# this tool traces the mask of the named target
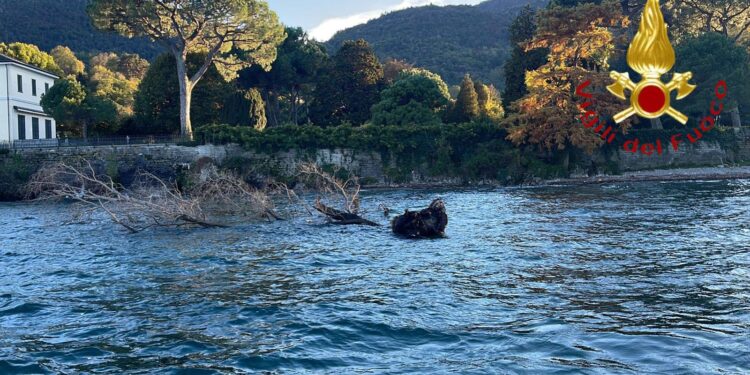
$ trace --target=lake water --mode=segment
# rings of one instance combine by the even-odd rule
[[[459,191],[399,191],[367,193],[362,201],[372,219],[388,222],[375,208],[382,202],[397,212],[426,205],[436,196],[445,198],[451,219],[446,239],[419,241],[396,238],[385,228],[330,226],[317,217],[270,224],[248,224],[225,229],[159,231],[130,235],[106,221],[66,226],[70,207],[63,205],[2,204],[0,212],[0,373],[309,373],[623,373],[750,373],[750,181],[714,182],[652,183]]]

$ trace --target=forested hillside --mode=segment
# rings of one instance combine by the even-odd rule
[[[509,54],[508,28],[520,8],[527,4],[542,6],[549,1],[543,0],[491,0],[475,6],[449,6],[445,7],[431,6],[413,8],[390,13],[364,24],[337,33],[327,44],[330,53],[335,53],[345,40],[364,39],[372,45],[381,59],[394,58],[402,60],[438,73],[450,84],[458,84],[467,72],[480,79],[500,87],[504,84],[502,67]]]
[[[48,51],[58,45],[64,45],[81,54],[93,54],[98,52],[113,51],[135,53],[150,59],[156,56],[160,50],[159,46],[145,39],[129,39],[113,34],[96,31],[91,24],[85,10],[87,0],[0,0],[0,42],[23,42],[37,45],[42,49]]]

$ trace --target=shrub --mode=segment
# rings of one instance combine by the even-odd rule
[[[264,153],[272,153],[291,150],[308,150],[345,148],[357,151],[380,153],[386,163],[391,160],[398,161],[387,168],[387,175],[397,181],[407,181],[414,170],[434,177],[458,177],[467,181],[493,179],[511,183],[521,182],[530,177],[525,172],[524,165],[549,165],[535,154],[523,154],[506,140],[507,130],[488,121],[454,125],[437,124],[433,125],[377,126],[370,125],[359,127],[346,125],[324,128],[312,126],[286,126],[270,128],[262,132],[246,127],[236,127],[224,125],[210,125],[196,129],[197,138],[207,143],[219,144],[236,143],[249,150]],[[534,168],[540,171],[559,170],[558,166],[548,168]]]

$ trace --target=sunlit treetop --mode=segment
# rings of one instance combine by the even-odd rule
[[[265,1],[247,0],[93,0],[87,8],[96,28],[113,31],[129,37],[146,36],[161,44],[172,52],[184,55],[197,52],[206,53],[224,75],[229,78],[233,77],[238,70],[253,64],[268,68],[276,57],[276,46],[284,39],[284,31],[275,13],[271,11]]]

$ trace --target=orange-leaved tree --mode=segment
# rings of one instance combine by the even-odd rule
[[[513,104],[514,113],[506,121],[510,128],[509,139],[517,145],[528,144],[536,145],[549,152],[565,150],[566,155],[571,146],[591,153],[604,142],[594,131],[583,126],[579,120],[583,112],[579,107],[586,99],[576,95],[576,87],[587,81],[592,81],[586,90],[593,95],[593,105],[588,108],[600,114],[602,120],[623,109],[624,103],[606,92],[606,86],[610,84],[608,61],[614,52],[615,36],[628,24],[628,19],[624,16],[618,3],[611,1],[598,5],[592,4],[580,5],[574,8],[554,7],[540,12],[537,30],[534,37],[526,46],[527,50],[545,48],[549,50],[548,62],[539,68],[526,73],[527,95]]]

